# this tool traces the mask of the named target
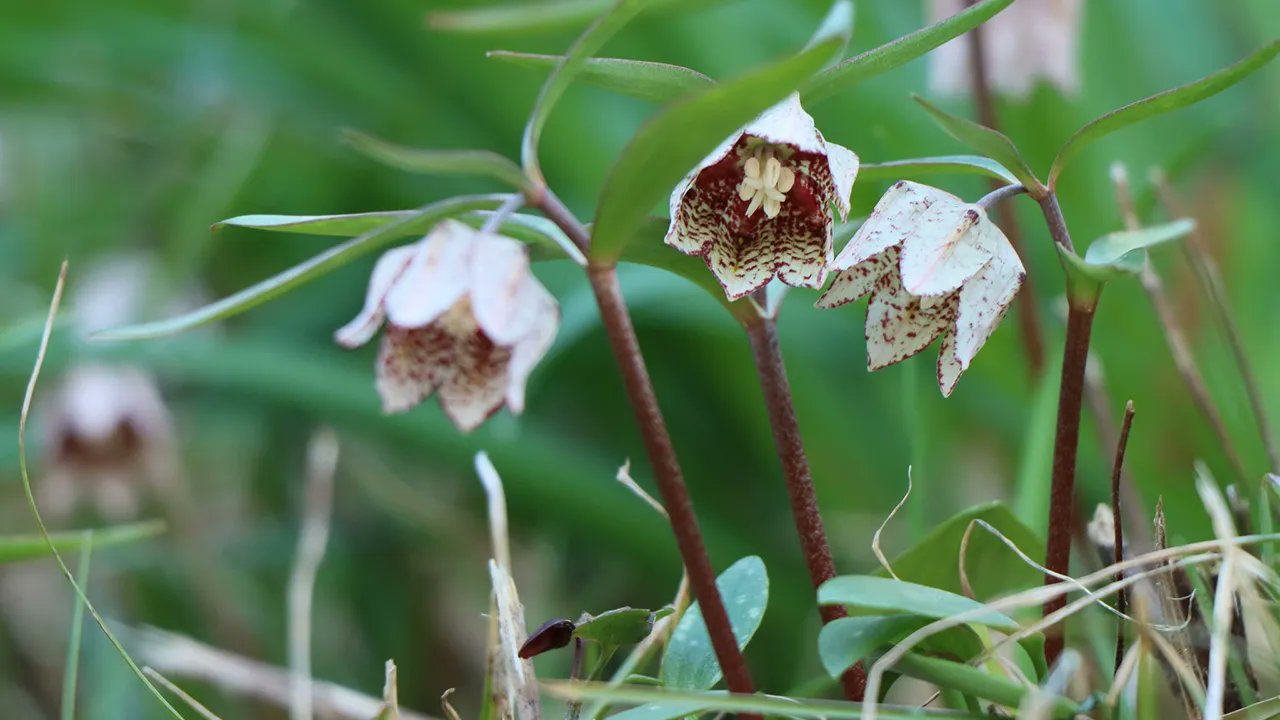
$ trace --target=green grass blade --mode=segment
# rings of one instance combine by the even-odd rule
[[[941,687],[948,687],[968,695],[996,702],[1001,705],[1017,708],[1028,690],[1023,685],[1008,679],[996,676],[974,667],[965,664],[913,654],[907,654],[893,666],[896,671]],[[1055,697],[1052,702],[1052,718],[1070,718],[1075,716],[1079,709],[1076,703],[1061,697]]]
[[[950,155],[907,159],[877,163],[864,163],[859,167],[858,180],[891,180],[908,179],[940,174],[959,174],[980,175],[1010,183],[1018,183],[1017,179],[1010,170],[998,162],[989,158],[975,155]]]
[[[593,259],[606,263],[614,262],[621,256],[652,208],[666,198],[683,176],[721,142],[761,112],[782,100],[804,80],[818,70],[838,50],[840,38],[832,38],[798,54],[717,85],[671,105],[645,124],[622,152],[606,179],[597,208],[590,254]]]
[[[550,113],[591,56],[595,54],[607,41],[649,4],[651,0],[619,0],[614,6],[594,23],[580,36],[560,63],[555,66],[542,88],[536,100],[523,136],[521,158],[525,173],[539,186],[544,183],[537,154],[541,135]]]
[[[90,614],[108,640],[138,679],[174,719],[185,720],[184,716],[163,697],[155,686],[149,681],[89,600],[81,585],[72,574],[49,533],[37,506],[29,475],[26,447],[26,431],[38,378],[43,364],[66,280],[67,264],[64,260],[57,281],[31,375],[28,381],[20,413],[18,432],[19,464],[19,475],[27,503],[40,534],[63,574],[74,590],[79,601]]]
[[[974,122],[945,112],[917,95],[913,97],[933,118],[938,125],[955,139],[1006,167],[1028,190],[1033,197],[1039,198],[1044,194],[1045,189],[1012,141],[1008,137],[997,131]]]
[[[938,47],[950,40],[973,29],[1010,5],[1014,0],[982,0],[953,16],[850,58],[815,76],[800,92],[806,101],[815,102],[847,89],[867,79],[885,73]]]
[[[1203,78],[1134,102],[1110,112],[1087,124],[1068,139],[1055,158],[1049,174],[1049,186],[1054,187],[1068,160],[1088,144],[1132,124],[1188,106],[1217,94],[1239,82],[1271,61],[1280,51],[1280,40],[1274,40],[1238,62]]]
[[[174,318],[108,330],[94,335],[98,340],[130,340],[154,338],[179,333],[218,320],[235,316],[328,273],[405,235],[425,232],[439,220],[466,212],[497,207],[507,196],[459,196],[431,204],[406,217],[395,220],[332,248],[296,266],[215,302]]]
[[[128,543],[157,536],[166,529],[165,522],[156,520],[109,527],[101,530],[81,530],[53,533],[49,534],[48,543],[42,534],[0,536],[0,565],[47,557],[49,553],[49,541],[60,552],[82,551],[86,543],[86,538],[92,534],[92,544],[99,549],[112,545]]]
[[[146,676],[183,701],[204,720],[221,720],[219,717],[189,694],[153,668],[147,667],[142,670]]]
[[[530,187],[528,180],[518,166],[506,157],[487,150],[441,150],[412,148],[393,143],[356,130],[346,129],[343,133],[344,139],[355,149],[372,159],[392,167],[412,172],[432,174],[485,176],[499,180],[518,190],[524,191]]]
[[[582,67],[576,79],[586,84],[646,101],[665,103],[709,85],[715,81],[694,69],[672,64],[614,58],[589,58]],[[564,61],[565,56],[501,51],[490,51],[487,56],[525,68],[549,70]]]
[[[216,231],[228,226],[249,228],[268,231],[311,234],[325,236],[354,237],[397,221],[408,219],[418,214],[419,210],[398,210],[351,214],[319,215],[286,215],[258,214],[238,216],[215,223],[210,228]]]
[[[80,652],[83,632],[84,606],[78,597],[74,607],[69,635],[68,648],[64,669],[60,714],[61,720],[74,720],[76,703]],[[93,530],[85,531],[76,573],[76,577],[81,586],[87,585],[90,569],[93,544]]]

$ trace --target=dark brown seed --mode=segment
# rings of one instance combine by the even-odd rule
[[[518,651],[518,656],[524,660],[551,650],[566,646],[572,639],[576,624],[566,619],[553,619],[548,621],[531,634]]]

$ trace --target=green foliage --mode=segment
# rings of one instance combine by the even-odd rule
[[[412,172],[449,175],[468,175],[487,176],[505,183],[518,190],[524,191],[531,187],[528,180],[517,165],[509,159],[490,151],[480,150],[442,150],[409,148],[354,130],[344,130],[344,139],[356,149],[371,158],[388,166]]]
[[[833,677],[837,677],[850,667],[885,646],[899,640],[923,625],[921,618],[909,615],[894,615],[886,616],[872,615],[868,616],[841,618],[824,625],[819,637],[819,655],[827,672]]]
[[[111,546],[131,543],[156,537],[165,531],[165,523],[158,521],[147,521],[131,524],[114,526],[93,530],[80,530],[51,533],[49,539],[59,552],[68,553],[83,550],[85,546],[91,545],[99,549]],[[50,548],[44,537],[37,535],[0,535],[0,564],[4,564],[46,557],[50,555]]]
[[[665,688],[704,690],[716,685],[722,675],[698,603],[693,603],[684,614],[672,634],[662,661],[660,678]],[[769,595],[769,580],[763,561],[757,556],[748,556],[737,561],[719,576],[716,583],[726,608],[734,634],[740,648],[746,647],[762,622]]]
[[[830,58],[841,44],[841,38],[831,38],[786,59],[716,85],[669,106],[640,129],[614,164],[604,184],[597,207],[592,236],[591,257],[604,265],[617,261],[651,209],[668,196],[677,182],[723,140],[758,114],[783,99]]]
[[[690,68],[665,63],[615,58],[589,58],[576,77],[583,83],[651,102],[666,103],[712,84],[712,79]],[[502,51],[490,51],[487,56],[523,67],[544,70],[553,68],[564,60],[564,56]]]
[[[1044,194],[1045,189],[1012,141],[1004,134],[971,121],[945,112],[918,96],[914,96],[915,100],[930,114],[940,127],[957,140],[984,155],[988,156],[1008,169],[1027,189],[1032,196],[1038,198]]]
[[[935,619],[949,618],[964,613],[968,622],[985,625],[1002,631],[1016,631],[1019,627],[1015,621],[1001,613],[988,609],[982,604],[966,597],[935,588],[898,580],[873,576],[851,576],[836,577],[824,583],[818,590],[818,604],[844,604],[857,614],[878,613],[906,614]]]
[[[635,644],[644,640],[651,633],[656,617],[655,612],[647,609],[638,609],[626,607],[610,610],[578,623],[573,633],[575,637],[596,642],[606,647],[615,647]]]
[[[951,155],[908,159],[875,163],[863,163],[859,169],[859,177],[860,181],[909,179],[940,174],[969,174],[980,175],[1004,181],[1010,184],[1019,182],[1013,173],[996,161],[986,157],[969,155]]]

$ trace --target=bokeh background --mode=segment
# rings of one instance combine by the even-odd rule
[[[286,586],[300,522],[307,439],[319,425],[334,426],[342,442],[330,545],[315,588],[314,674],[376,696],[385,658],[397,659],[402,703],[434,714],[440,693],[451,686],[464,718],[477,711],[486,631],[488,528],[471,457],[486,449],[506,482],[516,574],[531,623],[624,605],[655,607],[669,601],[679,577],[678,555],[664,522],[612,479],[627,458],[639,483],[652,488],[643,450],[583,277],[564,261],[536,267],[563,307],[563,325],[554,349],[533,375],[523,418],[502,413],[473,435],[458,435],[433,401],[402,417],[381,417],[372,385],[372,349],[341,351],[330,334],[359,310],[371,257],[214,328],[170,339],[122,345],[86,342],[71,321],[59,326],[38,400],[50,396],[67,369],[95,358],[143,367],[156,376],[172,414],[179,452],[176,491],[158,494],[139,484],[137,517],[167,517],[170,531],[153,540],[95,553],[90,593],[122,631],[150,624],[283,666]],[[461,37],[427,29],[431,0],[243,0],[10,3],[0,13],[0,404],[0,531],[33,531],[17,475],[17,413],[59,263],[70,259],[69,294],[94,266],[122,254],[149,258],[138,320],[236,291],[333,245],[334,239],[208,227],[238,213],[332,213],[407,208],[454,194],[499,189],[482,180],[418,176],[378,166],[341,143],[340,128],[354,127],[412,146],[490,149],[513,156],[542,75],[484,58],[489,48],[560,53],[573,39],[571,29]],[[839,567],[851,573],[872,570],[871,534],[903,492],[912,463],[916,492],[883,539],[890,555],[965,505],[1004,499],[1035,529],[1043,527],[1049,462],[1053,390],[1031,377],[1015,323],[1006,321],[947,402],[931,382],[934,351],[874,375],[865,372],[862,305],[818,313],[807,291],[790,294],[780,325],[799,415]],[[770,568],[771,604],[748,658],[761,687],[785,693],[821,674],[814,648],[817,620],[744,336],[714,300],[683,280],[629,267],[622,278],[716,567],[758,553]],[[1280,234],[1280,74],[1273,66],[1201,106],[1119,133],[1084,152],[1059,188],[1077,246],[1120,226],[1107,166],[1124,161],[1147,219],[1163,217],[1150,200],[1147,169],[1164,166],[1196,215],[1218,261],[1270,414],[1280,417]],[[999,103],[1006,130],[1039,170],[1074,129],[1105,110],[1225,66],[1280,33],[1280,8],[1271,0],[1090,0],[1084,3],[1081,91],[1066,96],[1048,86]],[[1209,529],[1192,487],[1192,461],[1202,457],[1223,484],[1237,476],[1182,384],[1137,281],[1107,289],[1092,345],[1118,416],[1127,398],[1139,408],[1128,463],[1148,510],[1162,494],[1173,539],[1201,539]],[[827,8],[824,0],[723,0],[643,16],[607,46],[605,54],[680,63],[723,78],[801,46]],[[71,615],[71,592],[49,560],[1,567],[0,700],[6,717],[53,718]],[[921,59],[810,109],[826,136],[872,161],[962,152],[909,98],[929,90]],[[545,173],[572,209],[587,218],[609,164],[654,106],[593,89],[574,88],[552,117],[542,146]],[[1227,349],[1182,254],[1168,249],[1155,258],[1249,472],[1261,475],[1267,464]],[[79,713],[84,718],[162,717],[94,628],[86,630]],[[1018,200],[1029,268],[1048,341],[1051,375],[1063,332],[1062,277],[1033,203]],[[923,25],[926,11],[917,0],[860,0],[852,52],[871,47]],[[1079,483],[1086,507],[1105,498],[1109,460],[1086,418]],[[187,683],[225,718],[283,718],[283,711]],[[866,181],[854,189],[855,214],[868,211],[886,184]],[[32,450],[36,486],[47,471],[49,434],[36,432]],[[109,520],[87,507],[58,519],[61,528],[100,525]],[[986,191],[977,179],[940,178],[938,184],[970,198]],[[564,676],[567,657],[538,660],[544,677]],[[942,101],[954,112],[972,113],[964,98]]]

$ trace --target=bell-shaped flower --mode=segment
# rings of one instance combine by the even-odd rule
[[[826,142],[800,103],[795,93],[728,138],[677,185],[670,199],[670,225],[664,241],[685,254],[703,257],[731,300],[737,300],[763,287],[775,276],[790,286],[819,288],[823,285],[832,256],[833,204],[843,220],[849,213],[849,198],[859,165],[857,156],[847,148]]]
[[[1043,80],[1066,92],[1075,92],[1079,87],[1080,65],[1079,52],[1082,0],[1018,0],[981,26],[988,81],[994,90],[1014,96],[1027,96],[1038,81]],[[932,91],[946,95],[967,94],[971,86],[969,34],[947,42],[930,55],[929,79]],[[937,22],[963,10],[967,4],[964,0],[930,0],[931,22]]]
[[[367,342],[386,323],[376,367],[376,386],[386,413],[404,412],[436,392],[446,413],[460,430],[472,431],[504,404],[515,414],[523,411],[525,383],[533,368],[552,344],[560,317],[555,300],[531,273],[526,248],[516,240],[474,229],[458,221],[445,220],[416,244],[387,251],[375,265],[363,311],[335,333],[336,342],[351,349]]]
[[[956,383],[1001,320],[1025,278],[1023,265],[1004,234],[989,220],[984,208],[932,187],[900,180],[883,196],[861,228],[832,264],[835,279],[817,303],[819,307],[832,308],[871,294],[865,326],[869,370],[877,370],[914,355],[942,336],[936,376],[944,396],[950,395]]]

